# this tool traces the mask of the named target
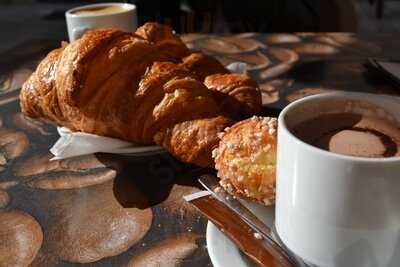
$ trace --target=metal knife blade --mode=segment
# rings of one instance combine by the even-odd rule
[[[266,243],[268,243],[271,251],[269,252],[276,257],[283,259],[288,262],[290,262],[291,266],[307,266],[303,263],[300,263],[295,256],[288,253],[286,249],[285,249],[273,239],[271,230],[249,210],[236,199],[219,186],[219,179],[214,175],[208,174],[200,176],[199,181],[207,191],[208,191],[217,199],[221,202],[228,207],[241,218],[255,231],[262,235]]]

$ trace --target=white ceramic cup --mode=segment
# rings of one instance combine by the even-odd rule
[[[277,232],[284,244],[296,254],[312,264],[323,267],[391,267],[400,266],[400,157],[384,158],[367,158],[348,156],[332,153],[312,146],[300,140],[291,133],[293,125],[326,112],[335,101],[345,99],[366,101],[381,108],[393,116],[395,120],[400,121],[400,98],[391,96],[356,93],[337,92],[306,97],[290,104],[281,113],[278,120],[277,196],[276,201],[276,226]]]
[[[80,38],[85,32],[91,29],[102,28],[115,28],[124,31],[128,32],[132,32],[136,30],[137,26],[137,13],[136,6],[132,4],[122,3],[101,3],[99,4],[95,4],[82,6],[74,8],[69,10],[65,12],[66,19],[69,38],[70,42]],[[90,8],[95,8],[106,7],[109,6],[116,6],[121,7],[121,11],[113,13],[102,14],[98,13],[96,14],[92,13],[88,14],[76,14],[77,11]]]

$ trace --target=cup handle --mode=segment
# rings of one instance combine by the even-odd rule
[[[77,27],[72,30],[72,40],[70,41],[74,41],[80,38],[85,32],[89,30],[89,28],[85,27]]]

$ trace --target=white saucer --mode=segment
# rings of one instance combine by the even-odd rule
[[[206,235],[207,247],[210,258],[212,263],[214,267],[255,267],[256,265],[249,260],[237,247],[234,243],[219,230],[214,224],[209,221],[207,225]],[[262,205],[255,203],[241,200],[242,204],[243,204],[250,210],[262,221],[271,229],[274,230],[275,210],[275,206],[266,207]],[[308,264],[309,267],[314,265]],[[300,266],[304,267],[303,263]]]
[[[208,252],[212,263],[214,267],[252,267],[256,266],[242,253],[240,251],[232,241],[228,238],[213,224],[209,220],[207,227],[206,235],[207,245]],[[244,205],[254,213],[261,220],[268,226],[272,229],[274,226],[274,213],[275,206],[267,207],[258,204],[245,201],[241,201]]]

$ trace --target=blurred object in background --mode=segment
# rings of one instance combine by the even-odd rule
[[[379,20],[380,19],[383,17],[384,4],[384,0],[368,0],[371,5],[374,5],[375,3],[376,9],[376,16]]]
[[[248,0],[244,2],[225,0],[172,0],[168,1],[156,0],[135,0],[137,1],[130,1],[138,6],[141,24],[147,21],[156,21],[173,25],[177,32],[229,33],[248,32],[273,32],[320,31],[326,28],[334,29],[334,31],[355,31],[356,27],[355,21],[356,17],[354,6],[352,1],[347,1],[335,0],[326,4],[322,4],[317,0],[271,0],[267,1],[259,0]]]
[[[149,21],[155,21],[171,25],[178,33],[193,32],[214,33],[245,32],[269,32],[324,31],[328,30],[337,31],[356,31],[356,14],[353,1],[334,0],[322,2],[318,0],[249,0],[245,2],[224,0],[148,0],[129,0],[128,2],[138,6],[139,25]],[[90,1],[68,0],[0,0],[0,4],[7,4],[7,6],[21,6],[21,12],[33,12],[41,6],[53,6],[54,11],[46,15],[42,9],[39,19],[64,20],[64,13],[66,9],[75,6],[111,1],[104,1],[94,0]]]
[[[319,22],[320,29],[318,30],[325,32],[357,32],[357,14],[355,8],[355,1],[351,0],[332,0],[330,1],[323,1],[323,4],[320,5],[320,18]]]
[[[319,0],[288,0],[266,1],[260,1],[248,0],[242,4],[233,4],[233,2],[228,0],[222,0],[218,2],[218,7],[222,14],[221,18],[224,20],[230,32],[280,32],[311,31],[318,31],[319,25]],[[219,28],[219,31],[224,30]]]

